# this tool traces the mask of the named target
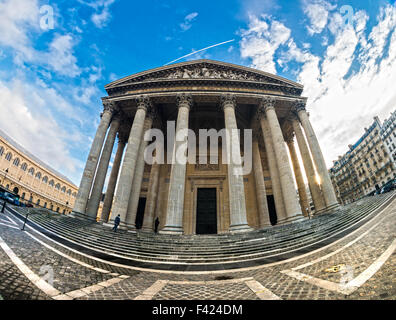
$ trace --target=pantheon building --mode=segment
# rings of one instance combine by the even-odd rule
[[[105,88],[109,96],[102,99],[104,107],[100,122],[90,150],[76,199],[73,214],[107,222],[120,215],[122,229],[153,232],[155,220],[159,218],[159,232],[174,234],[214,234],[240,232],[297,222],[306,219],[308,215],[330,212],[339,206],[318,141],[305,108],[306,98],[301,96],[303,89],[301,85],[281,77],[247,67],[211,60],[196,60],[162,67],[138,73],[110,83]],[[204,156],[197,151],[197,161],[182,162],[165,159],[165,163],[147,163],[144,156],[147,145],[152,143],[143,138],[148,129],[155,128],[164,131],[164,141],[155,141],[162,145],[165,154],[170,147],[174,158],[177,148],[186,141],[175,139],[169,144],[166,125],[171,121],[175,124],[175,133],[189,129],[198,134],[200,129],[252,130],[252,170],[243,174],[235,174],[234,161],[223,161],[222,149],[225,145],[242,160],[246,148],[242,134],[235,139],[219,139],[217,161],[198,161]],[[110,169],[109,165],[114,147],[116,152]],[[102,212],[98,214],[100,200],[104,200]],[[309,188],[305,185],[303,175],[305,173]],[[308,200],[312,198],[313,212]],[[109,170],[109,178],[106,187],[105,182]]]

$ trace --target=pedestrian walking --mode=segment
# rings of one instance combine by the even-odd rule
[[[119,215],[115,218],[114,223],[114,227],[111,229],[115,232],[116,232],[121,220],[120,217],[120,215]]]
[[[159,220],[158,216],[155,221],[155,231],[154,229],[155,233],[158,233]]]

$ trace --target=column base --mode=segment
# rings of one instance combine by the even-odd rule
[[[158,231],[161,234],[177,234],[182,235],[184,232],[182,227],[180,226],[165,226],[163,229]]]
[[[80,218],[89,220],[97,222],[96,217],[93,217],[87,214],[88,213],[84,213],[73,211],[69,214],[69,217],[76,218]]]
[[[237,225],[231,225],[229,229],[230,232],[233,233],[237,233],[253,231],[255,229],[251,228],[248,224],[241,224]]]
[[[332,204],[324,208],[319,211],[315,211],[315,215],[319,215],[324,213],[328,213],[332,211],[334,211],[340,208],[342,206],[338,203],[333,203],[335,204]]]
[[[309,218],[302,215],[304,214],[300,213],[302,214],[293,215],[295,216],[287,217],[287,218],[280,221],[278,221],[276,225],[284,225],[286,224],[300,222],[305,220]]]

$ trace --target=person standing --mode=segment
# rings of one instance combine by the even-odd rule
[[[114,223],[114,227],[111,229],[114,230],[115,233],[120,223],[120,215],[119,215],[115,218]]]
[[[158,216],[155,221],[155,230],[154,228],[155,233],[158,233],[159,220]]]

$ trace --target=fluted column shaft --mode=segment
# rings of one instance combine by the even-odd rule
[[[290,154],[292,162],[293,169],[295,176],[297,184],[299,196],[300,204],[304,216],[308,216],[309,211],[310,213],[310,208],[307,195],[304,181],[297,155],[296,150],[294,144],[293,138],[290,138],[287,142],[288,147]]]
[[[325,201],[327,210],[333,209],[339,206],[331,181],[320,146],[314,131],[309,120],[308,116],[304,107],[301,104],[296,107],[298,115],[305,132],[307,138],[308,144],[311,150],[312,156],[316,166],[321,182],[323,194]]]
[[[252,144],[253,152],[253,167],[255,178],[256,190],[256,194],[258,206],[260,226],[260,228],[271,226],[271,223],[269,217],[269,211],[268,207],[266,191],[261,159],[259,148],[259,145],[257,139],[254,139]]]
[[[275,102],[274,100],[269,100],[263,99],[262,104],[265,111],[272,136],[275,155],[278,165],[279,174],[281,183],[282,193],[288,222],[302,217],[302,214],[294,184],[291,167],[290,166],[282,131],[274,108]]]
[[[109,103],[105,103],[103,114],[102,114],[100,123],[96,132],[95,138],[94,138],[84,170],[78,191],[75,202],[73,212],[80,214],[85,214],[87,204],[92,185],[100,154],[106,134],[108,128],[115,108],[113,104]]]
[[[141,143],[140,144],[138,157],[134,175],[133,180],[131,191],[129,199],[127,215],[126,219],[126,223],[130,229],[137,229],[135,224],[140,195],[141,187],[143,179],[145,163],[144,154],[146,148],[149,141],[144,141],[144,134],[143,134]],[[144,124],[144,133],[148,130],[151,129],[153,120],[151,116],[146,117]]]
[[[283,223],[286,219],[286,213],[283,198],[280,179],[279,178],[279,174],[278,167],[273,146],[273,142],[271,133],[269,128],[268,121],[264,116],[260,116],[260,124],[263,135],[267,158],[270,174],[273,194],[276,211],[277,217],[277,224]]]
[[[118,141],[118,145],[115,157],[113,163],[111,172],[110,177],[107,188],[102,211],[101,221],[108,222],[112,205],[114,194],[115,189],[122,157],[124,150],[125,146],[125,142],[119,139]]]
[[[121,220],[120,227],[125,228],[126,224],[125,221],[127,213],[129,198],[131,191],[133,179],[137,161],[139,148],[143,133],[144,122],[147,110],[149,107],[149,100],[143,96],[138,99],[138,106],[128,140],[128,144],[126,149],[116,193],[113,206],[114,206],[114,212],[113,217],[120,215]]]
[[[109,131],[106,140],[102,153],[96,174],[91,194],[86,211],[88,216],[94,219],[96,219],[104,184],[106,177],[109,164],[117,132],[119,128],[120,122],[120,117],[115,117],[111,122]]]
[[[144,215],[142,231],[153,231],[153,224],[155,211],[157,202],[159,187],[160,167],[159,163],[156,162],[152,164],[150,174],[148,190],[147,197],[146,205]],[[159,152],[163,151],[159,149],[163,147],[163,146],[161,146],[156,150]]]
[[[296,137],[299,148],[303,162],[304,167],[307,177],[309,187],[313,203],[314,203],[315,211],[316,213],[324,210],[326,206],[324,200],[322,193],[318,184],[316,180],[316,175],[311,157],[308,146],[305,139],[304,135],[298,120],[296,119],[292,119],[292,124]]]
[[[167,205],[166,214],[166,221],[164,227],[160,232],[163,233],[173,233],[178,234],[183,233],[183,222],[184,200],[185,184],[186,164],[176,156],[179,149],[184,147],[182,146],[188,142],[186,135],[183,141],[178,141],[177,136],[182,132],[188,129],[189,117],[189,111],[192,105],[192,98],[190,95],[182,94],[177,96],[178,104],[178,114],[176,128],[176,134],[173,151],[172,160],[172,164]]]
[[[234,96],[230,95],[222,95],[222,104],[224,112],[226,135],[226,142],[228,161],[227,160],[228,170],[229,197],[230,205],[230,232],[244,232],[252,230],[247,223],[246,204],[245,199],[244,184],[242,172],[240,165],[241,165],[240,144],[235,113],[236,101]]]

